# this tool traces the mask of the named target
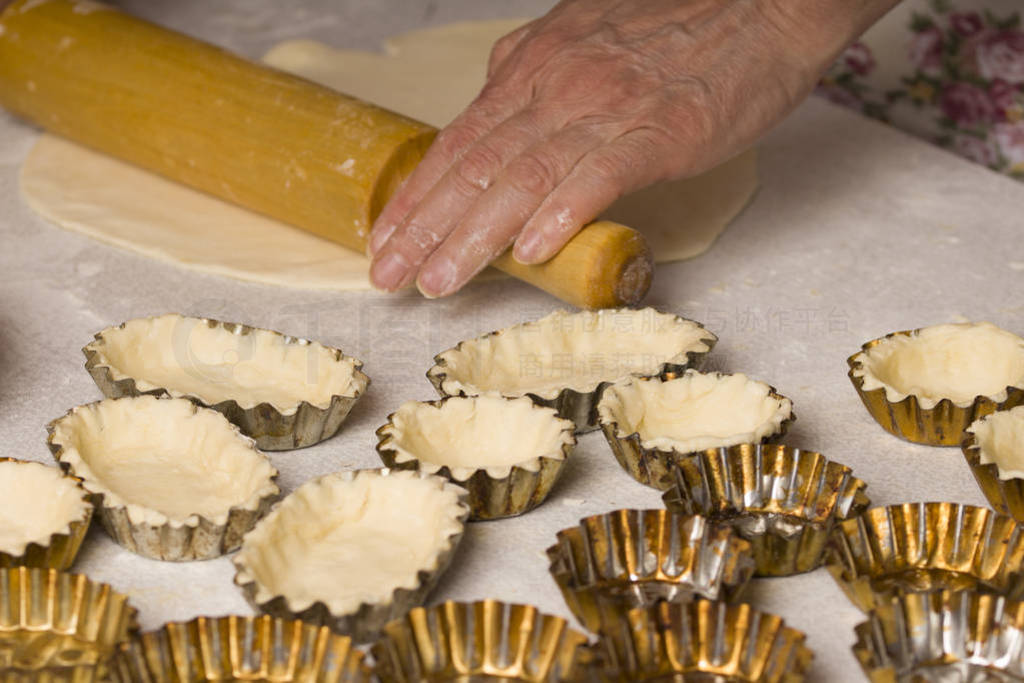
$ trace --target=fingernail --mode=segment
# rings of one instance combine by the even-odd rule
[[[397,224],[387,224],[389,225],[375,226],[371,231],[371,236],[367,246],[367,252],[368,256],[373,257],[387,241],[397,228]]]
[[[513,251],[513,256],[516,261],[522,264],[528,265],[535,263],[538,258],[541,245],[541,234],[537,231],[533,231],[528,233],[516,242]]]
[[[450,260],[443,260],[430,266],[428,270],[422,272],[417,280],[417,287],[426,298],[436,298],[449,294],[456,283],[457,272],[454,262]]]
[[[409,271],[408,263],[400,254],[392,252],[375,261],[371,266],[370,277],[372,284],[379,289],[387,291],[394,291],[398,289]]]

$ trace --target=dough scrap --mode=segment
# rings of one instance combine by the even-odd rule
[[[368,262],[362,254],[46,133],[27,156],[21,171],[21,190],[29,206],[47,220],[100,241],[193,270],[267,284],[318,290],[369,289]],[[494,41],[522,23],[520,19],[461,23],[411,32],[387,41],[384,54],[339,50],[312,41],[289,41],[272,48],[265,59],[269,64],[442,127],[472,100],[483,83],[489,50]],[[704,252],[751,198],[757,186],[756,153],[752,150],[699,177],[655,186],[626,197],[609,209],[605,216],[644,232],[659,263],[689,258]]]

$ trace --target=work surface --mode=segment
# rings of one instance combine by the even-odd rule
[[[1024,186],[821,101],[810,101],[764,141],[761,158],[762,186],[756,199],[707,254],[693,261],[660,267],[647,304],[701,321],[721,338],[709,361],[710,369],[744,372],[769,382],[793,400],[798,419],[785,442],[817,451],[852,467],[876,505],[929,499],[985,504],[958,450],[916,446],[889,436],[870,419],[847,379],[845,359],[863,342],[891,331],[970,318],[1024,333],[1024,243],[1020,225]],[[30,213],[17,194],[17,169],[38,133],[0,114],[0,441],[3,455],[49,462],[44,425],[70,408],[102,397],[83,368],[81,348],[100,328],[132,318],[173,311],[244,322],[322,341],[362,359],[373,384],[337,437],[308,450],[271,454],[286,493],[312,477],[341,469],[378,466],[373,432],[403,400],[435,398],[424,375],[435,353],[469,337],[545,314],[560,305],[551,297],[511,280],[474,285],[448,300],[426,301],[415,294],[329,293],[265,287],[190,273],[90,241],[47,224]],[[559,530],[582,517],[624,507],[661,507],[659,494],[633,481],[617,466],[601,433],[584,436],[561,482],[543,507],[519,519],[470,525],[455,562],[430,600],[494,598],[535,604],[547,612],[571,617],[546,569],[544,551]],[[255,57],[283,38],[309,36],[338,45],[371,48],[380,38],[420,25],[540,12],[545,3],[452,1],[416,5],[423,15],[393,16],[398,0],[355,9],[331,7],[322,18],[310,3],[190,2],[140,2],[129,8]],[[130,594],[146,628],[203,614],[248,613],[229,560],[176,564],[145,560],[117,547],[96,524],[74,568]],[[803,577],[754,581],[746,598],[806,632],[816,657],[810,681],[862,681],[850,649],[854,625],[863,619],[823,569]]]

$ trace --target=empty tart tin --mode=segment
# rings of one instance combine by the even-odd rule
[[[0,457],[0,567],[30,566],[66,570],[72,565],[90,525],[94,508],[87,491],[82,487],[79,479],[62,473],[59,469],[38,463]]]
[[[632,477],[641,483],[663,490],[671,485],[668,476],[672,463],[681,457],[708,449],[745,443],[756,443],[781,437],[795,417],[791,402],[768,385],[739,374],[702,373],[689,369],[680,376],[665,380],[658,378],[632,378],[613,384],[606,389],[598,405],[599,423],[618,462]]]
[[[685,514],[701,514],[715,521],[728,523],[751,544],[758,576],[784,576],[810,571],[821,565],[829,535],[836,523],[859,516],[870,504],[865,492],[866,484],[854,476],[849,467],[826,459],[822,454],[779,444],[742,444],[725,448],[713,449],[679,459],[670,472],[671,488],[662,496],[667,508]]]
[[[601,635],[596,646],[594,674],[589,680],[616,682],[707,681],[737,683],[798,683],[803,680],[814,655],[805,644],[805,634],[784,624],[780,617],[759,611],[744,603],[732,604],[701,599],[687,604],[662,602],[648,608],[638,608],[629,612],[625,620]]]
[[[237,571],[235,581],[255,608],[275,616],[303,619],[328,626],[363,643],[374,638],[386,622],[404,615],[413,607],[422,604],[452,559],[468,518],[467,491],[441,477],[420,472],[379,469],[335,473],[307,482],[278,504],[245,538],[240,552],[232,559]]]
[[[311,341],[236,323],[168,314],[156,317],[135,319],[103,330],[83,350],[88,371],[104,395],[112,398],[149,394],[188,398],[198,405],[220,411],[265,450],[287,450],[313,445],[336,434],[354,404],[368,388],[369,379],[361,370],[363,363],[336,350]]]
[[[432,402],[408,401],[388,417],[388,423],[377,430],[377,451],[388,468],[411,469],[448,478],[467,490],[472,520],[490,520],[522,514],[541,504],[551,491],[576,443],[573,422],[558,417],[554,409],[537,406],[527,398],[507,399],[498,396],[452,397]]]
[[[855,630],[857,639],[853,651],[869,680],[875,683],[977,681],[1003,682],[1024,680],[1024,603],[1008,600],[1002,596],[966,591],[939,590],[900,596],[877,606]]]
[[[828,542],[826,565],[830,573],[853,603],[866,612],[898,595],[940,589],[968,589],[1019,599],[1024,592],[1024,536],[1016,520],[986,508],[942,502],[904,504],[869,509],[862,515],[838,524]]]
[[[154,559],[179,561],[211,559],[239,548],[243,535],[266,513],[280,492],[275,482],[277,473],[266,456],[219,412],[199,407],[184,399],[139,396],[105,400],[77,407],[48,425],[48,444],[58,463],[80,479],[93,497],[102,526],[115,541],[133,552]]]
[[[965,432],[962,444],[962,451],[976,480],[989,502],[998,512],[1009,515],[1020,521],[1024,520],[1024,405],[1005,411],[997,411],[972,423]]]
[[[489,600],[468,603],[448,602],[429,608],[414,608],[408,615],[385,626],[382,637],[371,647],[377,674],[382,683],[418,683],[422,681],[520,681],[528,683],[560,683],[566,681],[583,681],[590,655],[586,635],[570,627],[565,619],[540,613],[535,607]]]
[[[435,364],[426,375],[441,396],[460,396],[495,393],[510,397],[526,396],[539,405],[554,408],[560,416],[573,421],[580,433],[598,428],[596,406],[605,387],[612,382],[631,376],[673,376],[690,367],[698,367],[718,339],[699,323],[649,308],[641,309],[610,309],[572,313],[560,310],[538,320],[517,325],[466,341],[435,356]]]
[[[134,637],[122,647],[114,661],[112,680],[127,683],[176,683],[186,681],[273,681],[278,683],[369,683],[372,679],[371,669],[349,637],[333,633],[329,628],[300,621],[263,616],[200,617],[190,621],[169,623],[158,629]]]
[[[591,632],[600,632],[607,623],[618,624],[630,609],[649,606],[659,601],[687,602],[699,597],[732,601],[738,598],[753,574],[754,566],[749,543],[735,534],[729,526],[712,523],[702,516],[682,516],[666,510],[643,510],[624,509],[581,519],[579,525],[557,532],[558,542],[547,550],[551,572],[573,614]]]
[[[848,359],[850,379],[872,417],[890,433],[916,443],[947,446],[959,445],[964,431],[973,421],[996,410],[1009,408],[1024,403],[1024,339],[987,322],[946,324],[893,333],[864,344],[861,351]]]
[[[120,644],[124,643],[137,628],[136,610],[129,605],[126,597],[105,584],[93,582],[83,575],[70,574],[51,569],[20,567],[0,570],[0,681],[65,681],[69,683],[88,683],[105,680],[110,672],[110,662]]]

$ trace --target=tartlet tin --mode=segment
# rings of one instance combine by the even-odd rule
[[[128,604],[127,598],[107,585],[93,582],[83,575],[70,574],[50,569],[21,567],[0,570],[0,681],[65,681],[69,683],[89,683],[107,679],[111,660],[119,646],[137,630],[136,610]]]
[[[442,466],[415,458],[413,454],[399,447],[395,437],[395,413],[388,415],[388,422],[376,431],[378,442],[375,448],[386,468],[414,470],[445,477],[467,490],[471,521],[491,520],[520,515],[530,511],[545,501],[561,474],[576,443],[573,423],[557,417],[552,409],[540,408],[525,398],[500,400],[508,403],[524,401],[535,410],[549,412],[552,420],[564,423],[562,442],[557,451],[534,454],[529,460],[505,467],[479,467],[475,468]],[[478,397],[448,397],[437,401],[421,402],[440,410],[450,401],[473,401]],[[492,429],[497,430],[502,426],[495,424]],[[506,435],[514,440],[519,435]],[[480,444],[481,449],[487,448],[485,444]]]
[[[371,647],[377,674],[382,683],[418,683],[422,681],[445,681],[506,680],[530,683],[559,683],[565,681],[581,681],[589,661],[586,635],[570,627],[566,620],[539,612],[535,607],[488,600],[469,603],[448,602],[429,608],[414,608],[408,615],[385,626],[383,636]]]
[[[986,508],[945,502],[929,502],[877,507],[836,526],[828,543],[825,566],[853,604],[866,612],[902,594],[942,589],[968,589],[1005,596],[1015,600],[1024,595],[1024,531],[1016,521]]]
[[[999,466],[993,461],[982,463],[981,446],[978,442],[975,431],[981,424],[999,414],[994,412],[971,424],[964,433],[961,447],[965,458],[979,486],[992,507],[998,512],[1011,516],[1018,521],[1024,521],[1024,472],[1015,471],[1008,473],[1014,476],[1002,478]],[[1024,422],[1024,406],[1012,409],[1008,412],[1019,416]],[[1024,444],[1021,444],[1021,454],[1024,458]]]
[[[870,504],[864,482],[853,476],[849,467],[827,459],[821,454],[784,445],[743,444],[726,448],[714,449],[682,458],[670,469],[669,480],[673,483],[662,499],[668,508],[684,514],[701,514],[712,520],[730,524],[740,535],[751,543],[758,576],[784,576],[810,571],[821,565],[829,535],[836,524],[859,516]]]
[[[64,473],[60,476],[73,483],[81,495],[83,515],[79,518],[70,521],[63,530],[54,531],[45,544],[29,542],[22,553],[15,555],[0,551],[0,568],[8,568],[22,566],[48,568],[66,570],[72,566],[88,530],[95,510],[89,494],[82,486],[81,479]],[[0,457],[0,464],[11,463],[18,467],[26,466],[33,467],[48,467],[42,464],[10,458]]]
[[[284,410],[267,402],[262,402],[248,408],[242,407],[235,398],[211,404],[197,396],[176,391],[171,387],[156,387],[143,380],[125,375],[103,360],[103,351],[107,341],[105,335],[112,330],[122,329],[132,321],[127,321],[118,326],[105,329],[95,334],[94,339],[82,349],[86,359],[85,367],[103,394],[110,398],[148,394],[159,396],[164,394],[188,399],[200,406],[214,409],[222,413],[245,434],[255,440],[261,450],[287,450],[308,447],[333,436],[339,429],[356,402],[368,388],[370,380],[361,370],[362,362],[344,355],[340,349],[324,347],[335,361],[352,361],[354,390],[348,394],[332,396],[329,405],[322,408],[302,400],[291,410]],[[275,334],[285,345],[308,346],[316,343],[309,340],[246,325],[203,318],[191,318],[169,314],[192,324],[201,324],[213,329],[221,329],[229,334],[241,337],[257,332]]]
[[[627,372],[584,390],[564,387],[547,391],[519,393],[498,392],[510,398],[526,395],[538,405],[555,409],[560,417],[574,421],[578,434],[598,429],[596,406],[604,389],[615,380],[628,376],[672,378],[689,368],[698,368],[717,341],[717,336],[705,329],[701,323],[650,308],[636,310],[624,309],[606,309],[572,314],[559,310],[539,320],[516,325],[486,334],[471,340],[466,340],[434,357],[434,365],[427,371],[427,377],[440,396],[465,396],[481,393],[477,388],[467,385],[458,378],[452,368],[453,359],[466,354],[468,349],[493,343],[496,338],[528,332],[533,328],[557,319],[559,324],[575,326],[577,320],[581,329],[593,328],[599,329],[603,319],[628,313],[640,319],[638,334],[651,335],[669,325],[693,325],[700,330],[699,338],[692,348],[675,348],[657,367],[645,372]],[[594,353],[568,354],[567,363],[597,363],[599,359]],[[520,363],[528,363],[529,357],[538,355],[528,345],[519,355]],[[601,356],[600,362],[614,362]]]
[[[355,648],[350,638],[333,633],[328,628],[296,620],[286,620],[264,615],[256,616],[199,617],[190,621],[169,623],[156,630],[135,636],[122,647],[114,661],[112,679],[124,683],[174,683],[182,681],[272,681],[280,683],[370,683],[372,672],[361,651]]]
[[[638,510],[625,509],[581,519],[579,525],[558,531],[558,542],[547,549],[551,572],[569,608],[584,627],[593,632],[601,632],[603,624],[620,622],[631,608],[650,606],[659,601],[688,602],[698,597],[734,601],[739,597],[755,570],[749,543],[736,535],[728,525],[715,524],[700,516],[682,516],[666,510]]]
[[[803,681],[813,657],[804,633],[785,625],[781,617],[758,611],[744,603],[731,604],[715,601],[699,600],[688,604],[662,602],[652,607],[633,609],[621,623],[602,634],[596,646],[595,669],[589,680],[623,683],[634,681],[706,681],[736,683],[797,683]]]
[[[847,359],[850,380],[871,416],[889,433],[915,443],[937,446],[956,446],[960,444],[964,430],[974,421],[997,410],[1007,409],[1024,403],[1024,387],[1006,386],[1005,397],[978,396],[966,404],[959,404],[948,398],[937,401],[933,407],[924,407],[917,396],[910,394],[901,400],[894,402],[889,400],[884,386],[869,390],[864,389],[864,367],[861,357],[880,344],[897,335],[912,336],[926,328],[894,332],[863,344],[860,351]]]

